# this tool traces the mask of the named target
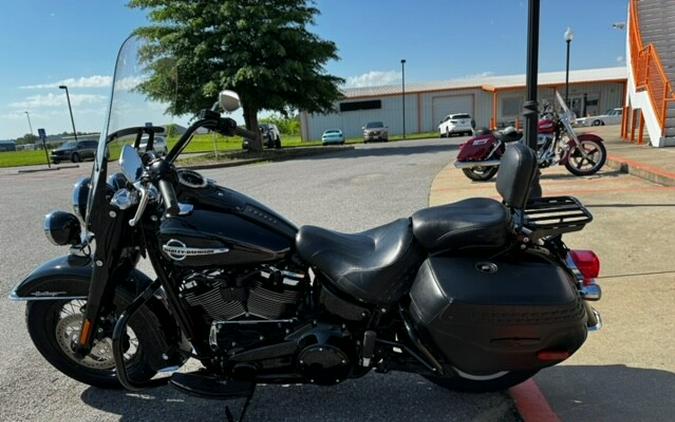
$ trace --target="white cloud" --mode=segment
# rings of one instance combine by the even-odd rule
[[[616,57],[616,62],[620,64],[625,64],[625,57],[620,55]]]
[[[19,88],[24,89],[38,89],[57,88],[61,85],[65,85],[71,88],[103,88],[111,86],[112,82],[112,76],[95,75],[86,77],[72,78],[65,79],[57,82],[22,86]]]
[[[348,77],[345,84],[345,87],[350,88],[389,85],[401,80],[401,72],[393,71],[369,71],[369,72],[356,76]]]
[[[495,73],[491,71],[484,71],[486,72],[482,72],[471,74],[465,75],[457,79],[463,80],[464,79],[479,79],[494,76]]]
[[[67,106],[67,100],[65,94],[58,95],[51,93],[44,95],[35,95],[27,97],[22,101],[13,102],[8,105],[12,108],[19,109],[32,109],[56,107],[60,107]],[[102,95],[84,94],[71,94],[70,96],[71,104],[76,107],[85,104],[95,104],[100,103],[106,99],[106,97]]]

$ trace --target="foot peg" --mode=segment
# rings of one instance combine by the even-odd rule
[[[362,350],[361,363],[363,367],[369,367],[372,358],[374,354],[374,351],[377,334],[372,330],[368,330],[364,332],[363,342],[363,346]]]
[[[178,390],[189,395],[203,398],[225,400],[239,398],[250,398],[255,388],[254,382],[230,380],[225,381],[212,376],[202,374],[198,373],[175,373],[170,377],[169,385]]]

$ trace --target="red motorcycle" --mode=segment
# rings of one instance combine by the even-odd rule
[[[579,176],[586,176],[594,174],[600,170],[606,162],[607,154],[602,138],[590,133],[576,134],[571,123],[574,119],[573,113],[569,110],[557,91],[556,96],[562,110],[561,114],[549,106],[545,106],[541,119],[538,123],[538,143],[537,152],[539,167],[544,168],[557,164],[563,165],[573,174]],[[505,151],[506,145],[511,142],[524,142],[522,134],[511,127],[499,132],[487,131],[481,132],[461,145],[455,167],[460,168],[469,179],[476,181],[488,181],[498,172],[500,160]]]

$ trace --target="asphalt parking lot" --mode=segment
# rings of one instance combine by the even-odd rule
[[[45,260],[66,253],[65,248],[57,248],[47,242],[41,228],[42,216],[51,209],[70,209],[70,195],[73,181],[89,173],[91,163],[83,163],[80,168],[20,175],[4,173],[0,178],[0,214],[0,233],[3,243],[0,261],[0,330],[4,334],[0,346],[0,420],[199,420],[224,420],[225,403],[191,398],[167,388],[156,389],[139,394],[116,391],[104,391],[72,381],[50,367],[32,346],[23,322],[24,305],[5,300],[13,286],[30,270]],[[372,144],[339,154],[291,161],[203,171],[219,183],[253,196],[277,210],[299,225],[312,224],[347,231],[358,231],[407,215],[427,205],[431,181],[456,153],[456,147],[464,138]],[[519,419],[507,394],[473,395],[450,393],[415,375],[392,373],[386,375],[374,374],[333,387],[299,386],[263,386],[256,391],[247,421],[349,421],[353,420],[392,421],[422,420],[426,421],[455,420],[506,421]]]

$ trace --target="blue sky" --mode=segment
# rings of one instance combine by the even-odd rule
[[[327,70],[346,79],[351,86],[398,83],[400,79],[400,58],[406,58],[406,81],[417,82],[452,79],[485,74],[501,75],[525,73],[525,53],[527,2],[523,0],[444,1],[440,0],[393,0],[387,1],[319,0],[317,4],[321,12],[313,29],[322,37],[337,42],[341,59],[328,64]],[[3,23],[0,28],[0,139],[12,138],[29,132],[24,110],[30,112],[34,130],[43,126],[49,134],[71,129],[64,94],[55,85],[65,80],[70,87],[77,130],[99,130],[116,52],[120,44],[133,29],[146,23],[145,12],[125,7],[126,1],[23,0],[3,3]],[[564,70],[564,30],[570,25],[575,33],[572,51],[572,69],[621,66],[625,63],[625,32],[612,29],[612,23],[626,20],[627,0],[542,0],[540,54],[540,71]]]

